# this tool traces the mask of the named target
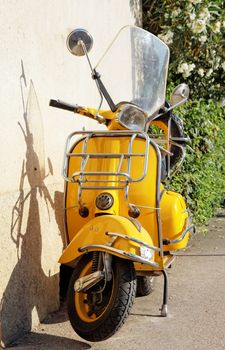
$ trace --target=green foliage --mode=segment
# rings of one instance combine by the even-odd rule
[[[143,19],[144,27],[151,32],[157,35],[170,47],[171,53],[169,80],[174,82],[175,84],[181,80],[189,84],[192,98],[212,98],[218,101],[225,99],[225,0],[191,0],[187,1],[173,0],[161,0],[157,1],[147,0],[143,2]]]
[[[185,161],[181,171],[173,178],[173,188],[183,194],[195,216],[196,223],[204,223],[214,214],[214,210],[219,207],[224,200],[225,196],[225,121],[223,117],[224,109],[218,104],[211,100],[207,101],[202,99],[197,101],[190,101],[179,111],[181,116],[184,121],[184,127],[190,139],[187,148],[187,153]]]
[[[190,137],[190,142],[187,148],[187,154],[185,162],[181,170],[173,179],[172,187],[184,195],[194,214],[196,223],[205,223],[214,213],[215,208],[219,207],[225,198],[225,108],[221,106],[225,104],[225,0],[189,0],[185,1],[175,0],[143,0],[143,20],[144,28],[157,35],[169,46],[171,52],[168,89],[171,93],[173,86],[185,81],[189,85],[191,93],[191,100],[175,112],[184,120],[185,133]]]

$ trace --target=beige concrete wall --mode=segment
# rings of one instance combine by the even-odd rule
[[[14,340],[24,332],[29,330],[45,317],[47,313],[57,309],[59,304],[58,258],[63,250],[63,181],[61,177],[61,169],[65,138],[72,131],[99,127],[95,122],[74,115],[69,112],[48,108],[49,98],[60,98],[66,101],[87,105],[97,106],[99,99],[94,82],[90,78],[90,73],[85,59],[73,57],[67,50],[65,43],[68,33],[76,27],[84,27],[92,33],[95,43],[90,56],[95,63],[109,42],[122,26],[135,23],[135,16],[139,14],[139,1],[119,0],[21,0],[1,0],[0,23],[0,33],[1,51],[0,55],[1,77],[1,85],[0,104],[1,108],[0,179],[0,204],[1,210],[0,221],[1,235],[0,254],[1,258],[0,271],[0,292],[1,306],[0,333],[2,346]]]

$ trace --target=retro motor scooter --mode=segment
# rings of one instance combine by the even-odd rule
[[[105,125],[105,130],[87,131],[76,131],[70,134],[66,142],[63,172],[65,183],[65,225],[68,244],[59,261],[74,268],[69,284],[67,297],[69,319],[74,330],[83,338],[89,341],[101,341],[113,335],[125,321],[131,309],[136,293],[143,295],[149,294],[153,277],[163,275],[164,281],[163,302],[160,315],[167,316],[168,286],[167,268],[170,267],[175,257],[174,252],[185,247],[193,227],[190,222],[190,216],[184,200],[180,194],[168,190],[163,184],[162,167],[166,168],[167,176],[183,161],[185,137],[179,132],[180,128],[173,117],[172,109],[185,102],[188,97],[188,87],[184,84],[179,85],[173,92],[170,105],[165,106],[165,97],[167,73],[169,60],[169,49],[159,38],[140,28],[133,26],[127,26],[121,29],[97,65],[93,68],[88,54],[93,42],[91,35],[85,29],[76,29],[67,37],[67,45],[70,52],[77,56],[86,56],[92,75],[101,97],[100,106],[96,109],[67,104],[58,100],[50,100],[50,106],[65,109],[93,119]],[[164,131],[150,135],[149,129],[153,124]],[[102,110],[103,103],[107,103],[109,110]],[[174,162],[175,154],[179,154],[179,163]],[[126,89],[121,89],[122,83],[126,83]],[[115,72],[111,73],[114,66]]]

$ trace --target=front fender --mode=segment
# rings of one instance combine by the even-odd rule
[[[153,245],[152,240],[148,232],[143,228],[136,225],[128,218],[120,216],[114,215],[106,215],[102,216],[99,216],[91,220],[86,224],[82,228],[76,235],[64,251],[62,255],[59,260],[59,263],[64,264],[72,265],[75,260],[86,252],[79,249],[85,246],[95,245],[99,245],[112,246],[112,247],[122,251],[140,256],[140,244],[130,240],[119,237],[115,239],[111,236],[107,235],[108,232],[114,232],[120,234],[126,235],[132,238],[137,239],[151,246]],[[107,251],[102,248],[97,248],[90,249],[87,251],[92,251],[96,250],[101,251]],[[113,255],[122,256],[116,252],[112,252]]]

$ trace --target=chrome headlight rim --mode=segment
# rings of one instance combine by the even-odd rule
[[[125,128],[129,130],[136,131],[143,131],[145,130],[146,122],[146,118],[147,116],[145,112],[139,107],[133,104],[126,103],[121,106],[117,114],[117,119],[119,124]],[[135,115],[131,115],[132,111],[140,112],[139,113],[139,115],[133,116]],[[129,119],[136,117],[136,124],[135,124]],[[138,123],[138,122],[142,122],[141,123],[140,127],[136,127]],[[125,117],[125,113],[128,113],[127,117],[126,115]],[[127,118],[128,123],[127,123],[125,118]],[[140,118],[141,116],[141,120]]]

